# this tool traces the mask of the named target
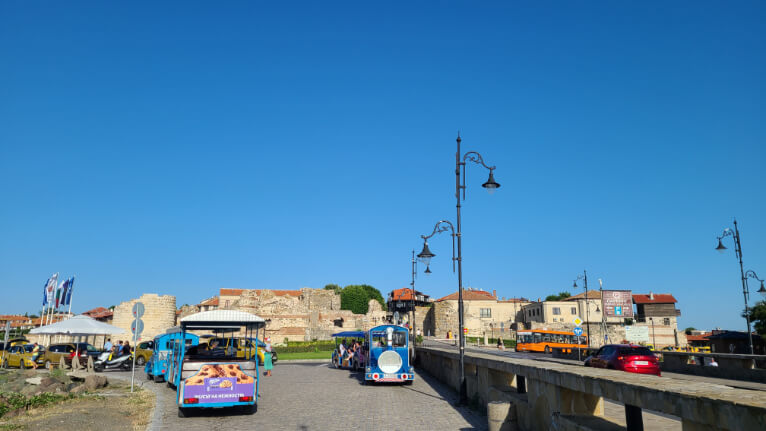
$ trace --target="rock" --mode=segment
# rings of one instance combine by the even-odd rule
[[[43,377],[40,383],[43,386],[49,386],[59,382],[55,379],[51,377],[45,377],[44,379]]]
[[[101,375],[90,375],[85,378],[84,385],[88,390],[93,390],[104,387],[106,386],[108,381],[106,377]]]
[[[74,383],[74,382],[66,385],[66,390],[67,392],[71,392],[72,390],[81,385],[78,383]]]
[[[80,384],[71,389],[70,388],[70,393],[73,394],[80,394],[84,393],[88,390],[84,384]]]
[[[41,385],[43,378],[41,377],[31,377],[33,378],[28,378],[25,380],[27,384],[36,385]]]
[[[33,395],[39,392],[40,387],[35,385],[28,385],[21,389],[20,393],[23,395]]]

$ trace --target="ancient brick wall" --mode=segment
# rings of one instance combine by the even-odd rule
[[[131,339],[132,335],[130,330],[131,324],[134,319],[132,313],[132,308],[135,303],[139,301],[143,303],[145,307],[145,314],[141,318],[144,322],[144,330],[140,340],[148,340],[174,326],[176,321],[176,297],[170,295],[144,294],[139,298],[120,303],[114,310],[113,320],[112,324],[127,331],[121,336],[114,335],[113,339]]]

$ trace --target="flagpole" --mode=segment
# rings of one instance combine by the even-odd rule
[[[76,276],[74,274],[71,279],[71,281],[69,285],[69,290],[66,298],[69,306],[68,312],[71,316],[71,299],[74,282]]]

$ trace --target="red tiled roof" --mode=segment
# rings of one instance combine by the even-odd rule
[[[412,289],[410,288],[403,288],[399,289],[396,289],[391,292],[391,296],[392,300],[397,301],[409,301],[413,300]],[[428,297],[428,295],[424,295],[422,292],[414,291],[418,294]]]
[[[601,295],[599,291],[595,290],[589,290],[588,293],[588,299],[601,299]],[[571,301],[573,300],[584,299],[585,297],[585,292],[578,294],[565,299],[563,300],[567,301]]]
[[[489,292],[481,290],[463,290],[463,300],[495,300],[498,299]],[[437,300],[435,301],[438,302],[449,300],[458,300],[459,296],[459,291],[451,294]]]
[[[30,318],[25,316],[17,315],[0,315],[0,321],[26,321],[30,320]]]
[[[219,304],[219,297],[212,297],[214,298],[210,298],[203,301],[198,305],[202,306],[218,306]]]
[[[711,333],[705,333],[707,334],[697,335],[686,335],[687,342],[696,341],[709,341],[708,337],[713,334]]]
[[[653,294],[653,299],[650,299],[650,294],[632,294],[634,304],[654,304],[671,303],[675,303],[678,301],[670,294]]]
[[[229,289],[221,288],[220,291],[220,296],[237,296],[241,295],[244,290],[245,289]]]

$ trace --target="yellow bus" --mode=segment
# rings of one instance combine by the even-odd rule
[[[516,347],[516,351],[531,352],[538,352],[551,353],[553,348],[562,348],[566,351],[572,349],[587,349],[587,337],[583,335],[578,337],[573,332],[546,330],[524,330],[517,332]]]

